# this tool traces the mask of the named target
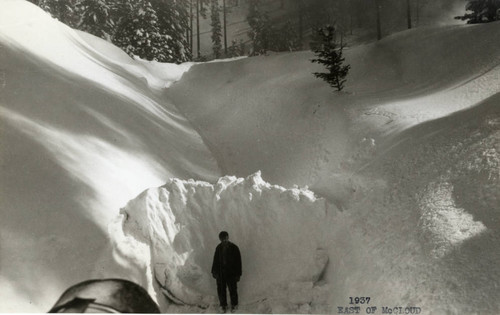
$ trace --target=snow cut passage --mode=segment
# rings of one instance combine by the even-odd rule
[[[327,266],[328,256],[326,252],[324,235],[329,205],[324,199],[318,198],[309,190],[296,188],[288,189],[264,182],[259,172],[245,179],[228,176],[220,178],[215,185],[200,181],[172,179],[162,187],[149,189],[143,193],[121,210],[122,216],[121,222],[124,234],[150,246],[150,268],[154,273],[157,283],[156,293],[162,292],[170,302],[177,304],[197,305],[204,308],[216,303],[215,282],[210,273],[214,249],[218,243],[218,233],[222,230],[229,231],[230,239],[240,247],[243,261],[243,274],[239,289],[242,305],[251,303],[271,297],[284,299],[287,304],[312,303],[315,286]],[[280,296],[273,296],[273,292],[279,292]]]

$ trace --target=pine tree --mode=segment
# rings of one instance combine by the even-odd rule
[[[250,27],[250,30],[248,34],[253,44],[253,52],[252,54],[256,55],[261,54],[265,54],[269,48],[270,44],[270,40],[272,29],[270,21],[268,15],[261,9],[261,0],[249,0],[248,6],[249,10],[247,17],[247,21]]]
[[[485,23],[500,20],[500,0],[469,0],[465,7],[466,11],[472,11],[469,13],[467,13],[462,16],[458,16],[454,19],[467,20],[467,24]]]
[[[235,39],[234,38],[231,42],[231,44],[228,48],[228,57],[236,57],[245,55],[245,44],[241,38],[239,41],[239,42]]]
[[[235,39],[234,38],[231,42],[231,44],[228,48],[228,57],[232,57],[231,58],[239,56],[237,40]]]
[[[52,17],[72,27],[76,27],[78,24],[80,19],[78,10],[78,6],[76,4],[77,0],[28,0],[41,8],[45,11],[51,14]]]
[[[300,49],[302,45],[299,36],[296,29],[291,21],[287,20],[281,28],[274,35],[273,41],[271,41],[275,43],[275,51],[295,51]]]
[[[68,25],[111,41],[131,55],[137,55],[145,59],[180,63],[191,59],[192,55],[186,30],[189,30],[189,2],[176,0],[29,0],[51,14],[55,18]]]
[[[324,27],[316,29],[315,35],[316,35],[315,41],[311,42],[311,48],[318,58],[311,60],[314,63],[318,63],[324,65],[329,72],[323,73],[314,72],[315,76],[322,79],[327,82],[333,87],[340,91],[343,89],[350,66],[351,65],[343,65],[345,60],[342,55],[343,45],[338,46],[336,40],[336,35],[334,26],[328,25]]]
[[[190,60],[192,59],[192,54],[186,33],[186,30],[189,29],[189,1],[169,0],[153,0],[154,7],[157,13],[159,21],[159,26],[163,34],[167,35],[171,39],[169,40],[170,46],[168,47],[172,50],[173,58],[170,62],[176,62],[178,63]]]
[[[110,39],[113,32],[114,27],[114,23],[111,17],[112,11],[111,6],[107,4],[105,0],[82,0],[79,4],[81,12],[81,20],[78,26],[79,29],[87,32],[96,36],[106,39]]]
[[[177,60],[171,48],[174,44],[171,37],[162,33],[160,29],[156,12],[149,1],[138,1],[131,11],[128,17],[123,20],[118,30],[113,39],[113,43],[121,48],[131,56],[136,55],[143,59],[164,62],[172,62]]]
[[[196,44],[197,50],[197,58],[198,60],[202,57],[200,51],[201,51],[201,47],[200,41],[201,43],[200,32],[200,17],[206,18],[206,11],[205,4],[207,4],[208,0],[196,0],[195,2],[196,16],[196,38],[197,46]]]
[[[222,49],[222,44],[221,40],[222,34],[220,15],[221,10],[217,0],[211,0],[211,21],[212,33],[211,37],[213,46],[213,50],[215,58],[220,58]]]

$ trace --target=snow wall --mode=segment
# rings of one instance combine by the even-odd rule
[[[344,225],[332,227],[332,249],[329,253],[332,273],[326,276],[334,291],[332,300],[337,306],[357,292],[368,292],[375,304],[390,306],[420,306],[423,314],[456,314],[473,313],[496,314],[500,312],[500,303],[496,297],[500,295],[499,241],[500,219],[500,100],[498,93],[474,107],[437,120],[427,122],[404,131],[391,139],[387,147],[378,148],[373,158],[357,174],[352,198],[342,214]]]
[[[500,46],[491,38],[500,36],[499,22],[480,25],[413,29],[370,44],[352,47],[344,51],[346,59],[352,66],[344,93],[333,93],[326,83],[312,79],[311,73],[320,70],[310,63],[311,52],[272,54],[224,64],[197,64],[166,92],[200,131],[225,173],[242,176],[259,168],[268,182],[284,186],[296,184],[305,185],[340,209],[327,232],[329,263],[324,277],[330,291],[327,301],[329,313],[336,312],[338,306],[349,306],[349,296],[370,296],[375,307],[420,307],[423,313],[479,313],[496,314],[500,312],[500,279],[496,262],[500,256],[498,242],[499,184],[498,147],[500,141],[498,131],[500,80]]]
[[[149,71],[149,64],[131,59],[123,51],[101,39],[76,31],[53,19],[41,9],[26,0],[1,0],[0,5],[0,161],[1,166],[0,189],[0,312],[46,312],[68,286],[93,277],[121,277],[137,282],[147,288],[149,282],[140,268],[114,254],[106,227],[118,214],[120,208],[147,188],[163,184],[171,177],[192,178],[214,180],[221,176],[216,163],[198,134],[170,102],[162,98],[158,91],[179,78],[190,66],[162,65],[162,77]]]
[[[198,312],[217,305],[215,282],[211,275],[211,267],[214,250],[218,242],[218,232],[228,230],[231,240],[240,247],[243,263],[243,274],[239,289],[242,309],[260,312],[295,312],[299,309],[329,309],[325,303],[328,290],[322,280],[328,261],[326,232],[335,209],[322,198],[318,198],[306,188],[287,189],[266,183],[257,172],[245,179],[227,176],[221,178],[213,185],[206,182],[172,179],[164,186],[147,190],[121,210],[122,218],[112,226],[110,230],[122,230],[129,237],[130,245],[118,244],[118,248],[135,261],[142,259],[154,276],[158,300],[166,310],[179,310],[179,308],[170,308],[169,304],[184,306],[184,311]],[[145,245],[148,249],[147,254],[143,253]],[[141,251],[133,250],[142,247]]]
[[[499,241],[500,217],[500,98],[496,95],[470,109],[408,129],[394,137],[385,152],[375,156],[363,170],[352,177],[352,197],[342,211],[305,188],[286,189],[263,181],[259,172],[247,178],[223,177],[216,184],[172,179],[164,186],[147,190],[121,210],[122,217],[112,225],[129,237],[130,247],[121,248],[133,260],[143,259],[143,264],[152,275],[156,295],[164,310],[175,312],[214,312],[216,303],[214,282],[209,273],[219,230],[228,230],[232,240],[239,245],[242,252],[244,274],[240,283],[241,309],[249,313],[337,313],[337,307],[349,306],[349,297],[365,293],[376,307],[418,307],[422,314],[499,313],[500,304],[496,298],[500,292]],[[130,255],[134,248],[142,247],[143,254]]]

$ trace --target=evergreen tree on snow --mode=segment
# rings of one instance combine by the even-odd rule
[[[132,9],[128,16],[122,22],[118,30],[113,39],[113,43],[121,48],[131,56],[136,55],[143,59],[164,62],[170,62],[175,61],[175,56],[172,49],[173,43],[171,37],[162,33],[159,24],[158,17],[150,2],[151,1],[139,1]]]
[[[296,28],[290,20],[287,20],[281,28],[273,33],[273,38],[272,43],[273,41],[275,47],[274,50],[279,51],[295,51],[300,49],[301,47],[300,35],[298,33]]]
[[[111,41],[131,55],[137,55],[142,58],[167,62],[183,62],[192,59],[191,51],[187,40],[189,24],[189,2],[176,0],[29,0],[51,14],[55,18],[68,25]]]
[[[110,39],[114,27],[114,23],[111,16],[112,14],[112,7],[104,0],[82,0],[79,4],[81,12],[81,20],[78,28],[89,33],[102,38],[106,39]]]
[[[196,27],[196,42],[197,58],[199,61],[201,57],[202,58],[200,51],[201,51],[201,46],[200,41],[201,43],[200,30],[200,17],[205,18],[206,18],[206,11],[205,4],[209,4],[209,0],[191,0],[193,1],[195,5]]]
[[[469,0],[465,7],[467,12],[462,16],[458,16],[454,19],[467,20],[468,25],[469,24],[484,23],[496,21],[500,20],[500,0]]]
[[[220,16],[220,12],[221,10],[219,5],[218,0],[211,0],[211,22],[212,32],[211,37],[213,46],[213,50],[215,58],[220,58],[222,49],[222,43],[221,39],[222,35],[222,30]]]
[[[192,53],[190,47],[186,30],[189,29],[189,2],[184,0],[181,1],[177,0],[153,0],[152,3],[157,13],[161,32],[169,37],[169,49],[171,50],[172,58],[169,62],[174,62],[178,63],[190,60],[192,59]]]
[[[271,25],[269,18],[265,11],[262,10],[260,0],[249,0],[248,6],[248,10],[247,21],[250,27],[249,36],[253,44],[253,52],[252,54],[256,55],[261,54],[265,54],[269,48],[270,41],[270,37]]]
[[[234,57],[243,56],[245,53],[245,44],[241,38],[239,42],[235,39],[234,38],[231,42],[231,44],[228,48],[228,57]]]
[[[315,39],[311,44],[311,48],[318,58],[311,60],[314,63],[318,63],[324,65],[329,72],[323,73],[314,72],[315,76],[322,79],[327,82],[333,87],[340,91],[343,89],[350,66],[351,65],[343,65],[345,59],[342,57],[343,44],[337,45],[336,38],[335,28],[329,24],[328,26],[317,29],[315,33]]]

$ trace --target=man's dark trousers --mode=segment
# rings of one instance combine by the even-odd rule
[[[227,307],[227,299],[226,286],[229,290],[229,292],[231,301],[231,305],[234,306],[238,305],[237,283],[237,279],[233,277],[229,277],[219,276],[217,279],[217,289],[219,301],[222,307]]]

